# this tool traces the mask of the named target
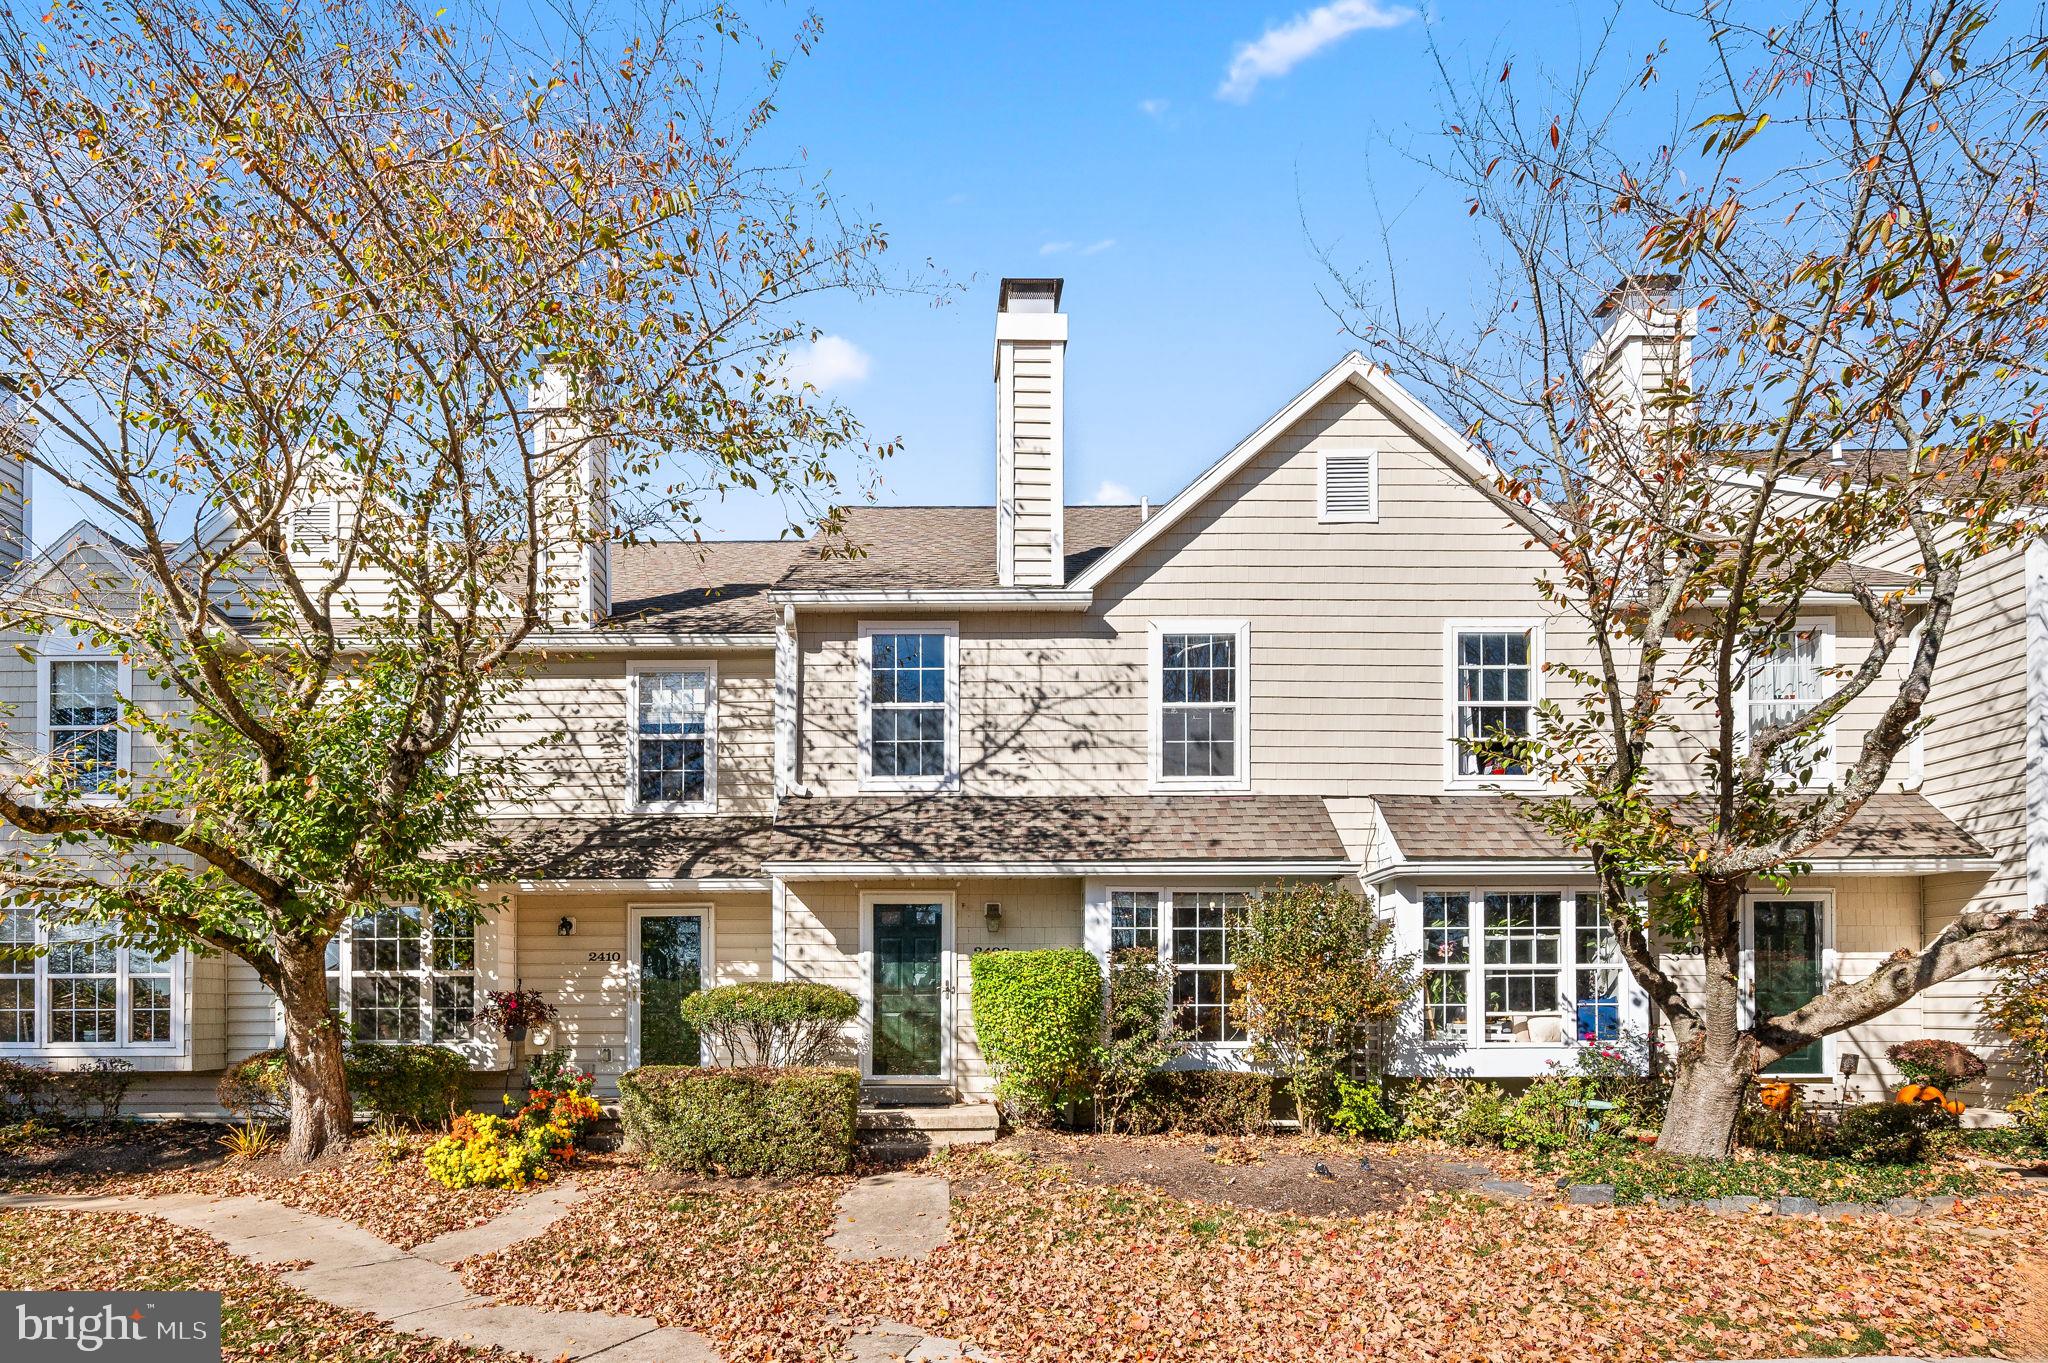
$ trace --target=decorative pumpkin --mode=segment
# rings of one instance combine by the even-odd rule
[[[1931,1085],[1918,1083],[1909,1083],[1898,1090],[1896,1094],[1897,1101],[1902,1104],[1931,1103],[1944,1103],[1945,1096],[1942,1090]]]
[[[1949,1114],[1959,1119],[1963,1116],[1967,1108],[1966,1101],[1959,1099],[1946,1099],[1942,1105]]]
[[[1764,1108],[1776,1112],[1784,1111],[1790,1107],[1793,1097],[1794,1087],[1790,1082],[1778,1081],[1763,1085],[1759,1094],[1759,1101]]]

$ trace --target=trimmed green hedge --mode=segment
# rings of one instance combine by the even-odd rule
[[[454,1111],[467,1107],[469,1074],[467,1062],[461,1054],[439,1045],[389,1045],[361,1043],[346,1047],[344,1059],[352,1100],[359,1111],[371,1111],[430,1128],[445,1125]],[[290,1111],[290,1092],[283,1051],[272,1049],[252,1054],[225,1070],[217,1084],[216,1095],[222,1107],[252,1120],[282,1120]]]
[[[1102,1035],[1103,979],[1099,960],[1085,949],[1066,948],[1034,951],[991,951],[971,957],[971,1009],[983,1053],[998,1077],[997,1094],[1029,1117],[1050,1117],[1090,1095],[1093,1066]]]
[[[1149,1078],[1142,1093],[1130,1105],[1126,1128],[1139,1135],[1170,1131],[1209,1135],[1253,1135],[1270,1133],[1276,1089],[1275,1077],[1266,1073],[1202,1070],[1162,1071]]]
[[[830,1067],[788,1067],[704,1068],[685,1066],[644,1066],[621,1075],[621,1120],[628,1140],[645,1153],[650,1166],[671,1171],[744,1175],[844,1172],[853,1162],[860,1080],[856,1070]]]

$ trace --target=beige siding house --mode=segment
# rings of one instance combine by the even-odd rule
[[[977,1099],[993,1087],[973,1026],[970,962],[980,952],[1055,946],[1152,949],[1172,971],[1198,1065],[1248,1064],[1231,1016],[1230,905],[1276,878],[1332,879],[1371,891],[1427,968],[1428,986],[1397,1034],[1397,1068],[1511,1078],[1539,1074],[1582,1037],[1649,1031],[1656,1022],[1621,970],[1586,866],[1521,823],[1498,793],[1519,778],[1477,768],[1459,733],[1528,722],[1558,663],[1584,659],[1588,643],[1538,592],[1545,556],[1486,492],[1495,474],[1464,441],[1381,370],[1346,355],[1164,506],[1064,506],[1063,393],[1069,329],[1058,280],[1006,280],[996,322],[995,502],[981,506],[856,508],[848,518],[857,558],[818,542],[616,546],[592,557],[526,685],[482,746],[519,764],[492,833],[506,906],[464,943],[439,943],[403,908],[353,926],[333,959],[337,999],[362,1037],[458,1044],[487,1076],[513,1059],[470,1022],[482,991],[519,986],[551,995],[561,1017],[528,1045],[565,1047],[611,1091],[627,1067],[696,1058],[669,1020],[680,991],[748,979],[813,979],[844,985],[863,1001],[849,1048],[872,1085]],[[1977,573],[1920,756],[1788,893],[1752,897],[1753,987],[1858,976],[1895,949],[1917,947],[1964,903],[2028,893],[2040,663],[2035,556],[2017,554]],[[79,951],[0,979],[0,1052],[67,1065],[118,1053],[150,1072],[145,1111],[207,1111],[219,1067],[277,1040],[276,1007],[241,964],[196,956],[90,979],[101,1012],[79,1013]],[[1795,1060],[1787,1072],[1866,1091],[1888,1079],[1885,1044],[1922,1033],[1974,1038],[1976,984],[1956,984]],[[41,639],[0,654],[0,688],[16,725],[89,724],[122,678],[50,669],[72,655]],[[1854,660],[1870,631],[1847,596],[1817,600],[1795,675]],[[87,561],[118,571],[118,551],[82,529],[24,573]],[[1627,337],[1607,337],[1618,383],[1629,379]],[[1837,747],[1852,747],[1869,707],[1839,721]]]

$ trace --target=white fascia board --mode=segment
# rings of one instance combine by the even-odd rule
[[[508,889],[524,894],[701,893],[768,893],[771,887],[769,879],[753,877],[715,877],[711,878],[643,879],[523,879],[492,886],[496,889]]]
[[[769,861],[761,869],[779,880],[806,880],[858,878],[1092,876],[1167,876],[1192,879],[1208,875],[1254,876],[1258,875],[1339,876],[1356,873],[1356,864],[1340,859],[1240,861],[1185,861],[905,862],[885,863],[854,861],[820,862]]]
[[[1093,591],[1068,589],[974,589],[960,590],[879,589],[873,590],[780,591],[767,593],[770,601],[799,608],[822,607],[834,608],[884,606],[926,607],[949,610],[1085,610],[1093,603]]]
[[[655,648],[673,648],[695,650],[723,650],[773,651],[777,643],[774,632],[756,633],[705,633],[597,630],[578,631],[536,632],[522,641],[521,650],[556,649],[582,651]]]
[[[1353,350],[1323,374],[1149,518],[1135,532],[1098,559],[1072,581],[1074,589],[1093,589],[1226,483],[1237,472],[1267,448],[1271,442],[1345,383],[1354,383],[1416,431],[1447,465],[1482,489],[1491,489],[1501,476],[1496,466],[1391,377],[1386,369]],[[1541,521],[1542,508],[1530,507],[1523,516],[1525,523]]]
[[[1396,880],[1446,879],[1456,877],[1509,879],[1530,878],[1590,877],[1594,873],[1590,862],[1567,859],[1519,860],[1462,859],[1399,861],[1368,871],[1363,878],[1370,887]],[[1814,858],[1804,862],[1805,876],[1912,876],[1964,872],[1990,872],[2000,868],[1997,859],[1987,857]]]

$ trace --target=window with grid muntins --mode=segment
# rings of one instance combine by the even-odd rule
[[[1119,891],[1111,892],[1110,951],[1112,956],[1121,951],[1139,949],[1156,956],[1159,942],[1158,907],[1160,898],[1157,891]]]
[[[1820,702],[1822,695],[1822,635],[1819,629],[1804,629],[1780,637],[1770,649],[1760,655],[1750,672],[1745,689],[1748,731],[1753,733],[1794,721]],[[1803,735],[1801,741],[1780,749],[1773,759],[1773,768],[1787,776],[1806,763],[1824,762],[1828,756],[1823,735]]]
[[[870,771],[873,776],[894,779],[943,780],[948,774],[947,731],[947,635],[936,633],[889,633],[870,636]]]
[[[1575,896],[1573,937],[1574,945],[1574,1004],[1573,1035],[1582,1040],[1609,1041],[1619,1039],[1623,964],[1613,923],[1606,912],[1604,898],[1596,892],[1582,890]]]
[[[1460,631],[1456,641],[1456,697],[1457,771],[1462,775],[1509,776],[1525,774],[1525,767],[1500,754],[1474,750],[1474,744],[1502,737],[1525,737],[1530,733],[1534,706],[1534,663],[1528,631]]]
[[[374,1042],[444,1042],[467,1037],[475,1016],[474,929],[452,915],[439,915],[423,926],[421,911],[415,906],[390,906],[355,918],[328,948],[329,1004],[347,1018],[359,1040]]]
[[[1470,896],[1458,893],[1427,892],[1423,895],[1425,1035],[1431,1038],[1461,1039],[1469,1035]]]
[[[134,947],[117,947],[111,926],[87,923],[38,924],[36,915],[26,909],[0,910],[0,1046],[78,1048],[101,1050],[159,1049],[173,1042],[174,962]]]
[[[1553,892],[1489,892],[1484,895],[1484,930],[1482,979],[1488,1035],[1511,1034],[1516,1022],[1540,1013],[1558,1013],[1563,956],[1563,911],[1561,894]]]
[[[1230,952],[1233,918],[1242,910],[1247,896],[1240,892],[1176,891],[1172,896],[1171,964],[1174,971],[1174,999],[1177,1017],[1192,1039],[1199,1042],[1242,1042],[1246,1037],[1231,1015],[1233,965]]]
[[[112,788],[119,762],[119,732],[118,665],[112,660],[51,661],[49,671],[48,743],[55,777],[72,790],[102,792]]]
[[[637,754],[637,797],[641,804],[694,804],[706,801],[709,759],[708,717],[711,680],[707,671],[642,672],[638,677]]]
[[[33,1045],[37,1042],[35,927],[33,918],[26,910],[0,910],[0,1045]]]
[[[1227,778],[1237,775],[1238,638],[1234,633],[1163,634],[1161,635],[1160,775],[1164,779]]]

